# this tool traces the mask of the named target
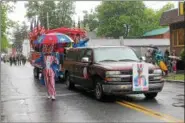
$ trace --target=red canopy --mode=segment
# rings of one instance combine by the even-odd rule
[[[76,28],[71,28],[63,27],[49,30],[45,30],[45,28],[43,27],[39,27],[41,26],[37,27],[39,28],[35,27],[32,32],[29,33],[29,37],[31,46],[33,46],[33,41],[35,41],[38,37],[38,36],[42,34],[55,33],[61,33],[65,34],[69,36],[74,40],[75,40],[75,35],[78,34],[81,36],[79,37],[86,37],[86,31],[82,29]]]
[[[81,36],[86,36],[86,31],[78,28],[72,28],[60,27],[62,28],[58,28],[46,31],[46,33],[54,33],[54,32],[67,34],[68,35],[73,38],[73,35],[79,34]]]

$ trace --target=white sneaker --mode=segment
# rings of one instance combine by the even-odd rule
[[[50,99],[51,97],[49,94],[47,98]]]
[[[53,99],[51,100],[55,100],[56,99],[55,96],[50,97]]]

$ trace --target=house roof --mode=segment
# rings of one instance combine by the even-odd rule
[[[144,37],[149,36],[153,36],[157,35],[164,34],[167,32],[169,32],[169,27],[165,27],[167,28],[163,28],[157,29],[147,32],[143,35]]]
[[[160,19],[160,25],[163,26],[168,25],[174,23],[182,22],[185,21],[184,19],[185,17],[183,16],[179,16],[178,13],[178,9],[174,9],[166,11],[162,14],[162,15]]]

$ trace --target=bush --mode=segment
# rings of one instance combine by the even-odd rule
[[[184,49],[182,49],[180,54],[181,60],[183,60],[184,62],[185,58],[185,54]]]

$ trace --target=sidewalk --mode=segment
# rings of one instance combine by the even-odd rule
[[[166,78],[165,76],[164,78],[166,82],[170,82],[183,83],[185,82],[184,79],[184,73],[180,74],[174,74],[173,73],[169,74]]]

